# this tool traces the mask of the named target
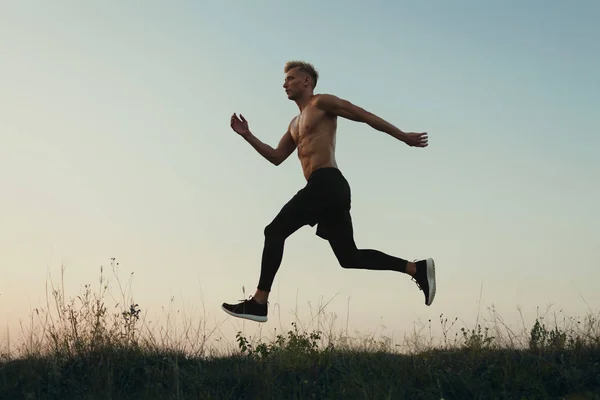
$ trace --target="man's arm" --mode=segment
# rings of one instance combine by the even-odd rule
[[[295,118],[290,123],[286,132],[280,140],[279,145],[275,149],[269,145],[264,143],[251,133],[246,120],[241,113],[239,117],[234,113],[230,119],[230,125],[232,129],[246,140],[260,154],[267,160],[275,165],[279,165],[293,152],[296,147],[296,144],[291,135],[291,125]]]
[[[276,155],[274,164],[279,165],[288,158],[291,154],[296,148],[297,146],[295,142],[292,137],[290,130],[289,130],[284,134],[280,140],[276,149],[275,148]]]
[[[261,155],[270,162],[277,166],[287,159],[291,153],[295,150],[296,144],[291,135],[289,126],[287,131],[281,138],[276,148],[264,143],[255,136],[249,131],[243,135],[244,139]]]
[[[404,132],[395,126],[372,113],[364,109],[336,96],[328,94],[321,94],[315,103],[317,107],[331,114],[345,118],[353,121],[365,123],[371,127],[379,131],[384,132],[399,140],[403,141],[409,145],[414,146],[423,147],[427,146],[427,133],[421,133]]]

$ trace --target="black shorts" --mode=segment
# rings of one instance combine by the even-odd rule
[[[305,187],[298,191],[294,197],[283,207],[270,226],[287,235],[304,225],[317,226],[316,234],[323,239],[327,240],[333,237],[352,237],[353,233],[352,221],[350,213],[351,203],[351,192],[349,184],[339,169],[332,167],[325,167],[317,170],[311,174]]]

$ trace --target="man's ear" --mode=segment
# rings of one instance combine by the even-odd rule
[[[307,87],[311,85],[312,84],[311,81],[311,77],[308,75],[306,75],[304,79],[304,86]]]

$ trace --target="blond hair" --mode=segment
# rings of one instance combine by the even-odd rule
[[[286,73],[292,69],[297,67],[301,71],[302,71],[310,76],[313,82],[313,89],[316,87],[319,76],[318,72],[312,64],[307,62],[301,61],[289,61],[285,64],[284,71]]]

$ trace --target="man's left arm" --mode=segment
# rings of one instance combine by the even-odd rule
[[[376,115],[360,107],[355,105],[349,101],[333,95],[325,94],[321,94],[317,100],[316,105],[318,108],[331,114],[345,118],[353,121],[365,123],[377,130],[388,134],[395,138],[404,142],[410,146],[423,147],[427,147],[427,133],[404,132],[395,126]]]

